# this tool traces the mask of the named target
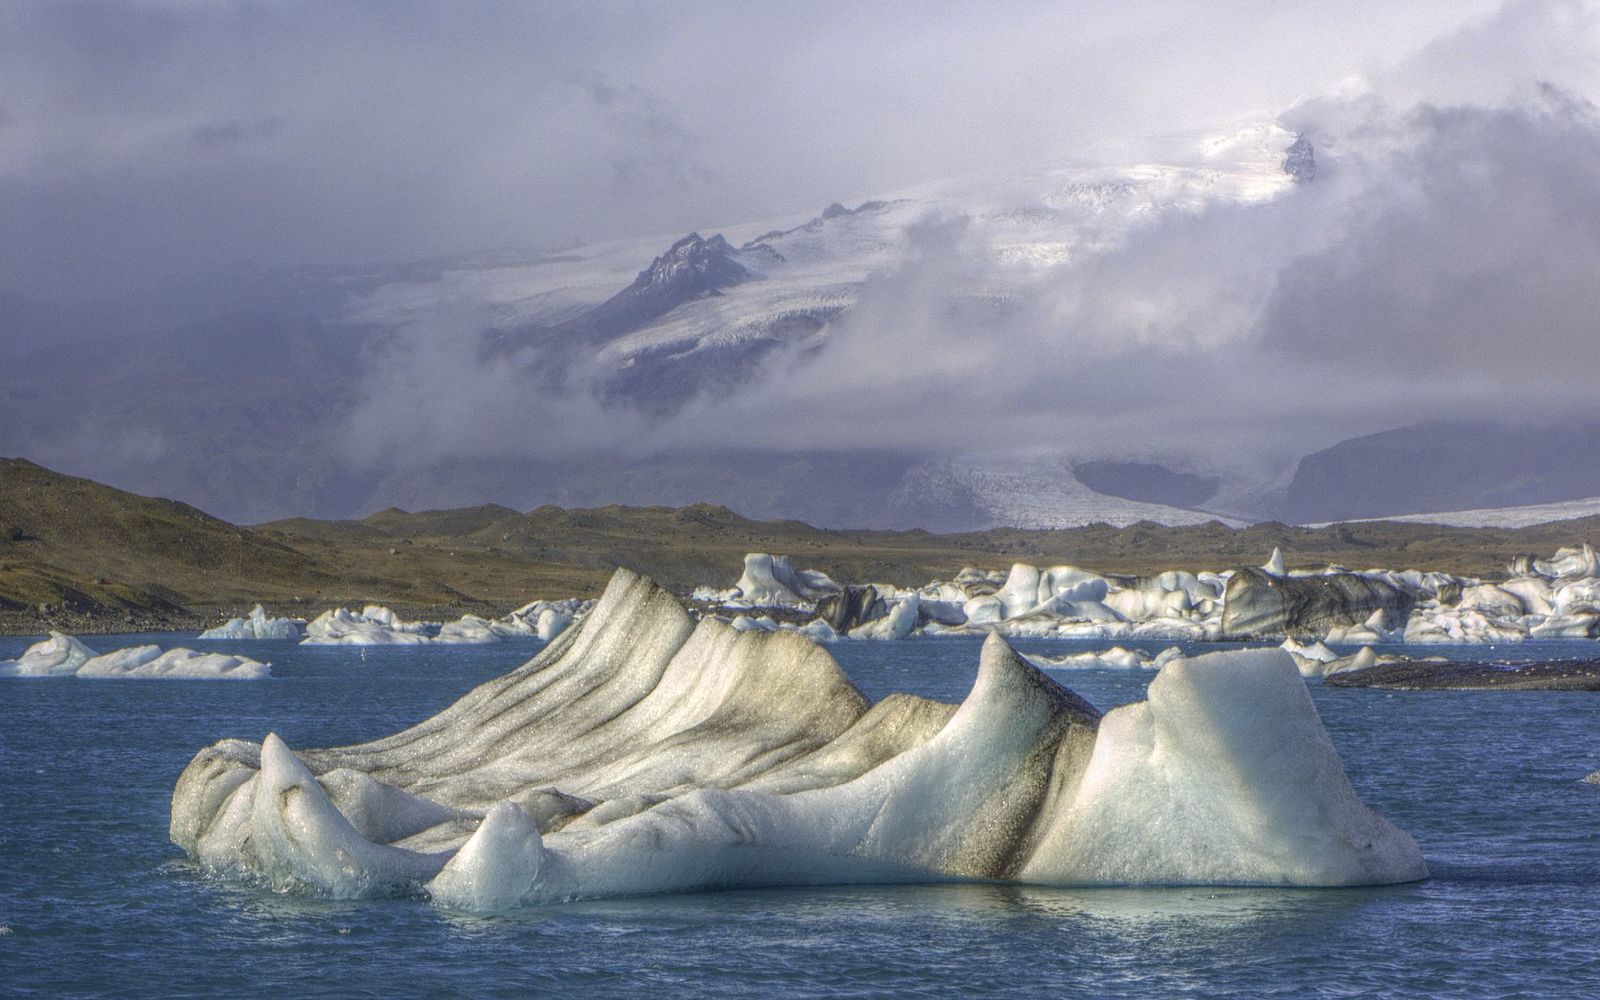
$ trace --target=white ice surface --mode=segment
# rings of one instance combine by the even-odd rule
[[[94,657],[78,668],[76,676],[86,678],[151,679],[202,679],[255,680],[270,677],[270,665],[247,657],[177,648],[163,652],[157,645],[145,645],[122,649]]]
[[[1408,881],[1425,877],[1428,871],[1414,840],[1360,803],[1324,730],[1305,685],[1289,656],[1278,649],[1222,652],[1168,663],[1149,685],[1148,700],[1114,709],[1103,718],[1093,755],[1071,805],[1060,811],[1022,874],[1027,879],[1112,884],[1227,884],[1344,885]]]
[[[755,606],[808,605],[820,598],[841,589],[838,584],[821,572],[810,570],[794,570],[787,556],[762,553],[750,553],[745,556],[743,573],[735,586],[739,598]]]
[[[1358,802],[1289,656],[1277,650],[1169,659],[1151,684],[1149,700],[1099,715],[992,635],[985,641],[973,690],[959,707],[896,694],[870,707],[823,649],[790,632],[739,632],[711,618],[694,625],[664,590],[621,570],[594,611],[524,667],[480,687],[413,729],[365,745],[295,754],[271,735],[259,746],[227,740],[198,754],[173,791],[172,836],[209,867],[335,896],[371,896],[425,888],[439,904],[476,911],[591,897],[746,886],[982,878],[1065,884],[1371,884],[1422,878],[1427,872],[1414,842]]]
[[[245,618],[233,618],[224,624],[202,632],[197,638],[201,640],[280,640],[297,639],[301,637],[300,623],[290,619],[269,617],[262,605],[256,604]]]
[[[0,676],[29,677],[66,676],[75,674],[82,665],[98,654],[74,637],[52,630],[48,638],[32,645],[16,660],[0,661]]]
[[[333,609],[323,613],[308,623],[302,645],[415,645],[428,644],[431,638],[424,633],[424,624],[398,621],[388,607],[368,606],[358,613],[342,608]]]

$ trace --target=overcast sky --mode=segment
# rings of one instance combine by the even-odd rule
[[[0,3],[0,289],[46,298],[96,298],[249,260],[264,266],[409,260],[509,246],[547,250],[633,235],[659,240],[777,217],[806,218],[831,201],[852,202],[934,179],[1067,159],[1120,161],[1141,138],[1273,120],[1317,138],[1320,175],[1285,198],[1161,213],[1130,229],[1127,239],[1046,267],[1004,314],[976,323],[949,308],[948,293],[984,287],[995,257],[961,216],[923,220],[905,233],[908,255],[865,281],[855,307],[831,324],[820,360],[771,365],[742,389],[697,399],[669,420],[530,385],[520,366],[464,349],[493,318],[448,315],[396,332],[342,373],[356,410],[320,437],[339,460],[394,467],[455,458],[558,458],[610,449],[805,448],[843,440],[951,453],[1064,449],[1275,468],[1342,438],[1431,419],[1496,417],[1547,422],[1599,421],[1600,280],[1600,0],[1079,3],[119,3]],[[183,435],[116,410],[104,418],[69,398],[71,373],[51,372],[68,427],[36,431],[25,405],[9,429],[12,449],[94,475],[194,452]]]
[[[1330,2],[806,3],[343,3],[75,2],[11,0],[0,7],[0,288],[50,296],[96,295],[245,258],[267,265],[398,260],[505,246],[547,248],[617,236],[678,232],[788,214],[972,170],[1086,154],[1106,142],[1278,111],[1360,74],[1373,76],[1496,11],[1492,0]]]

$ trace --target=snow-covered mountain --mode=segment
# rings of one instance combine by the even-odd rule
[[[496,327],[484,334],[490,355],[519,357],[548,377],[553,367],[612,403],[666,412],[697,394],[738,384],[773,349],[821,347],[831,322],[854,306],[868,277],[891,271],[912,251],[917,227],[930,219],[961,217],[969,243],[986,255],[983,285],[949,290],[953,297],[998,309],[1028,290],[1041,270],[1121,244],[1131,230],[1164,213],[1189,212],[1220,202],[1257,202],[1271,199],[1316,176],[1311,142],[1269,121],[1220,136],[1167,140],[1158,151],[1166,160],[1114,166],[1057,165],[1030,172],[984,175],[932,183],[859,202],[852,208],[835,202],[813,217],[760,220],[681,237],[661,236],[576,248],[555,256],[448,262],[432,273],[385,282],[351,299],[346,316],[352,321],[394,325],[424,322],[441,308],[490,307]]]
[[[576,457],[523,448],[428,449],[420,433],[393,430],[406,454],[376,457],[371,440],[441,375],[439,356],[457,367],[456,395],[499,392],[507,410],[496,419],[534,441],[554,430],[516,412],[517,400],[589,399],[585,421],[645,427],[810,357],[827,358],[833,327],[857,307],[868,284],[903,267],[938,220],[958,219],[975,266],[939,287],[940,297],[978,326],[1021,306],[1052,269],[1108,251],[1156,220],[1217,205],[1266,203],[1315,178],[1311,141],[1267,120],[1209,136],[1168,138],[1125,164],[1069,163],[941,181],[825,208],[815,215],[761,220],[541,253],[502,251],[399,266],[282,272],[209,282],[88,308],[2,302],[8,324],[38,327],[39,337],[10,341],[17,386],[0,397],[0,453],[19,453],[138,490],[176,496],[235,519],[255,521],[292,514],[353,515],[397,503],[413,508],[493,501],[513,505],[716,501],[756,516],[794,516],[824,524],[959,529],[993,526],[1062,527],[1098,521],[1188,523],[1210,519],[1186,493],[1100,492],[1084,484],[1073,469],[1084,458],[1128,458],[1062,439],[1060,452],[1044,456],[950,449],[932,432],[925,448],[884,443],[865,425],[848,440],[767,452],[709,441],[665,445],[643,457],[620,438]],[[109,321],[139,335],[104,336]]]

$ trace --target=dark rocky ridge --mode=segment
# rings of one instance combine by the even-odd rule
[[[1222,484],[1218,477],[1177,472],[1159,464],[1146,462],[1095,460],[1075,463],[1072,472],[1085,485],[1099,493],[1116,497],[1183,508],[1197,507],[1214,497]]]
[[[1317,174],[1317,165],[1315,160],[1313,144],[1307,137],[1301,135],[1286,149],[1282,167],[1283,171],[1297,183],[1303,184],[1313,181]]]
[[[1370,688],[1398,690],[1485,690],[1526,691],[1533,690],[1600,691],[1600,660],[1567,660],[1515,664],[1497,663],[1403,661],[1383,664],[1360,670],[1333,674],[1324,679],[1324,685],[1333,687]]]
[[[1600,496],[1600,424],[1557,427],[1511,427],[1493,424],[1432,422],[1351,439],[1302,458],[1285,495],[1285,514],[1294,523],[1315,523],[1347,519],[1546,503]]]

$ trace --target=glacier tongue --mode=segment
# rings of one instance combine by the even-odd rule
[[[1225,653],[1164,663],[1145,701],[1105,717],[1015,653],[997,634],[985,641],[973,690],[958,707],[895,694],[870,707],[823,648],[792,632],[740,631],[709,617],[696,626],[675,599],[647,579],[619,570],[596,607],[527,664],[474,690],[431,720],[366,745],[294,753],[272,735],[260,747],[230,739],[200,752],[179,779],[172,799],[172,840],[205,865],[343,898],[425,890],[441,905],[480,911],[578,898],[744,886],[982,878],[1070,884],[1155,883],[1342,885],[1412,880],[1427,873],[1414,841],[1360,805],[1287,653]]]

